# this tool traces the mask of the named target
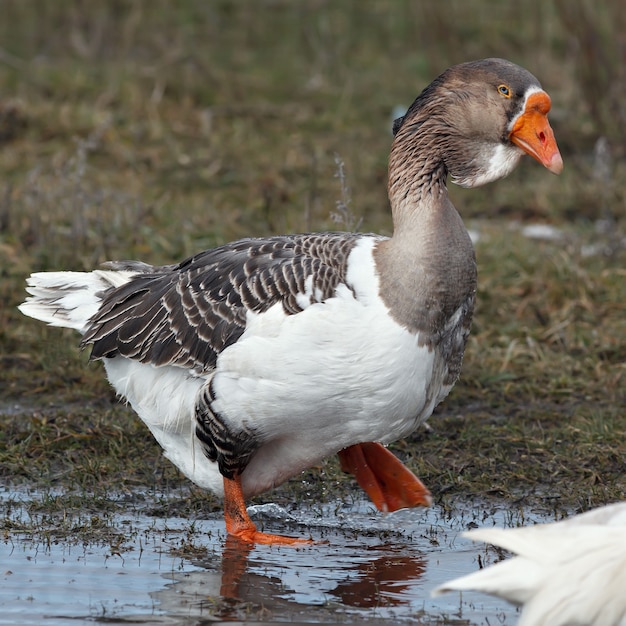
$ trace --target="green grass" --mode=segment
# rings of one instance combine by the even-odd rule
[[[479,190],[450,190],[467,225],[478,230],[479,291],[476,317],[460,382],[425,429],[395,447],[444,503],[459,498],[494,498],[575,509],[624,497],[626,328],[625,244],[626,114],[622,99],[626,84],[619,57],[626,27],[620,1],[591,6],[588,2],[467,3],[361,2],[140,2],[92,3],[7,1],[0,27],[0,473],[2,481],[79,494],[88,511],[106,510],[109,492],[159,485],[178,489],[187,483],[165,460],[140,421],[116,401],[98,364],[89,364],[76,335],[27,320],[16,309],[29,271],[52,269],[90,269],[107,259],[134,258],[164,264],[242,236],[339,228],[332,216],[346,199],[364,231],[391,232],[385,183],[392,108],[409,103],[433,77],[452,63],[492,55],[508,57],[534,71],[553,98],[552,123],[565,160],[565,172],[557,179],[527,158],[510,178]],[[333,460],[307,473],[307,497],[349,497],[351,487]],[[559,227],[565,235],[558,241],[536,242],[521,235],[522,226],[539,222]],[[213,501],[191,487],[181,510],[213,509]],[[292,500],[303,486],[293,480],[271,497]],[[601,136],[608,138],[608,161],[593,154]],[[67,496],[61,506],[72,512],[81,507]],[[337,174],[337,159],[345,164],[345,182]],[[323,490],[321,471],[333,489]]]

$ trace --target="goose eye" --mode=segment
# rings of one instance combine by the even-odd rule
[[[510,90],[508,86],[504,84],[502,84],[498,86],[498,92],[503,96],[507,98],[511,98]]]

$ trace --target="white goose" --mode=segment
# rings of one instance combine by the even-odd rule
[[[224,497],[225,520],[228,533],[249,542],[289,543],[297,540],[258,532],[247,513],[244,499],[269,489],[332,454],[339,453],[343,469],[353,474],[381,511],[431,503],[427,488],[383,446],[414,431],[447,395],[458,377],[473,310],[476,286],[475,256],[469,236],[446,191],[447,173],[456,184],[472,188],[508,175],[525,152],[556,174],[563,165],[547,116],[551,100],[531,73],[502,59],[487,59],[451,67],[426,88],[395,126],[389,169],[389,191],[394,227],[393,237],[348,233],[322,233],[243,240],[198,254],[177,265],[155,267],[137,262],[118,262],[88,273],[60,272],[32,274],[28,282],[29,299],[19,307],[24,314],[56,326],[74,328],[83,334],[82,345],[92,345],[91,359],[102,359],[110,382],[148,426],[170,460],[195,483]]]
[[[474,590],[498,596],[523,607],[518,626],[626,626],[626,503],[616,503],[555,523],[513,529],[485,528],[464,533],[468,538],[493,544],[514,552],[517,556],[446,583],[432,592],[437,595],[450,591]]]

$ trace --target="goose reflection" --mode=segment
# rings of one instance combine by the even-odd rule
[[[193,564],[203,569],[192,571],[170,573],[171,583],[164,588],[151,594],[159,609],[170,615],[180,615],[226,619],[269,619],[273,614],[297,616],[318,609],[322,618],[327,612],[355,609],[390,608],[413,603],[420,586],[420,580],[426,570],[426,559],[417,549],[407,552],[406,543],[401,551],[396,544],[362,545],[359,550],[335,548],[331,546],[281,549],[261,547],[227,536],[223,547],[221,563],[211,558]]]
[[[343,605],[363,608],[372,608],[382,606],[396,606],[407,602],[407,594],[426,571],[426,564],[424,559],[395,554],[384,554],[368,562],[360,564],[353,569],[351,576],[338,582],[335,588],[329,593],[340,601]]]

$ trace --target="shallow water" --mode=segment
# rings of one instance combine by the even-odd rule
[[[348,505],[338,503],[303,512],[295,519],[275,505],[251,507],[255,520],[273,531],[312,538],[325,542],[299,548],[261,546],[247,547],[224,537],[222,519],[199,520],[154,518],[140,512],[114,516],[113,525],[125,532],[119,545],[75,541],[26,536],[20,532],[6,531],[0,545],[0,624],[74,625],[97,622],[112,624],[147,623],[153,624],[253,623],[452,624],[516,624],[518,611],[504,602],[481,594],[450,594],[433,600],[429,592],[445,580],[477,569],[479,554],[484,563],[494,560],[495,554],[458,536],[466,528],[494,524],[507,526],[538,521],[538,517],[499,509],[469,513],[467,506],[448,514],[436,506],[428,510],[405,510],[383,516],[375,512],[367,501]],[[9,508],[18,528],[19,516],[28,515],[17,504]],[[20,493],[4,491],[0,497],[19,503]]]

